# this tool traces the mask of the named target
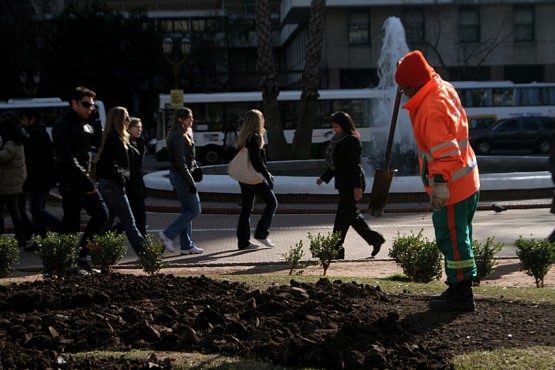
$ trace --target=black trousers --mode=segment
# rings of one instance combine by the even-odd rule
[[[341,240],[338,247],[342,246],[350,226],[370,245],[372,245],[383,242],[384,239],[381,233],[371,230],[358,209],[357,204],[354,198],[354,189],[339,189],[339,201],[336,214],[333,231],[334,233],[339,231],[341,234]]]

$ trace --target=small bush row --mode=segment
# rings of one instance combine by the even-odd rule
[[[33,239],[38,245],[37,253],[42,260],[43,268],[42,273],[45,278],[59,279],[65,277],[73,265],[77,255],[76,247],[79,241],[79,234],[61,234],[50,232],[44,237],[37,236]],[[97,268],[103,273],[109,273],[127,252],[127,247],[125,243],[125,237],[114,232],[109,232],[102,235],[95,235],[88,243],[92,265]],[[143,270],[149,274],[155,274],[168,265],[163,259],[164,246],[162,242],[147,234],[144,250],[138,257]],[[0,239],[0,277],[8,276],[19,262],[20,253],[18,244],[14,237],[2,235]]]
[[[393,241],[389,255],[402,269],[407,278],[414,282],[426,283],[441,278],[443,267],[443,257],[435,241],[429,241],[423,234],[423,229],[417,235],[411,231],[409,235],[401,235],[397,232],[397,237]],[[526,240],[521,237],[514,242],[517,249],[517,255],[521,262],[520,270],[533,277],[538,288],[544,286],[544,279],[555,260],[555,244],[545,240]],[[496,265],[495,256],[502,248],[504,244],[500,242],[496,242],[494,237],[488,237],[484,244],[474,239],[472,244],[477,270],[477,276],[474,280],[474,285],[479,285],[482,280],[493,273]],[[332,262],[337,256],[337,246],[340,240],[340,233],[329,233],[325,236],[308,234],[312,256],[318,260],[323,269],[323,275],[325,276]],[[284,258],[291,268],[289,274],[302,265],[310,264],[309,262],[303,263],[302,258],[304,254],[302,240],[284,254]]]

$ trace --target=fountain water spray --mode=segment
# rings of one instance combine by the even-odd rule
[[[377,89],[384,90],[384,98],[371,102],[370,125],[376,128],[375,132],[370,139],[370,143],[365,150],[368,157],[368,164],[365,168],[367,175],[373,174],[375,168],[380,168],[383,161],[390,121],[393,108],[397,85],[394,79],[397,64],[400,59],[410,51],[406,42],[404,27],[398,17],[390,17],[383,24],[384,36],[381,52],[378,64],[378,76],[380,81]],[[416,147],[409,118],[406,110],[400,110],[397,127],[395,135],[392,158],[392,167],[399,168],[399,175],[415,175],[417,170]]]

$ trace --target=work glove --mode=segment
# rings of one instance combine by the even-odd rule
[[[440,210],[447,201],[449,199],[450,193],[446,182],[436,182],[435,179],[432,183],[432,188],[430,196],[431,196],[431,205],[434,210]]]
[[[197,193],[197,188],[194,186],[190,186],[192,187],[188,187],[190,188],[188,189],[191,194],[196,195]]]

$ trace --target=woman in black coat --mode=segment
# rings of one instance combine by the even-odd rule
[[[350,115],[339,110],[330,116],[330,123],[335,133],[326,150],[326,160],[329,168],[316,180],[317,185],[321,185],[323,181],[327,183],[335,176],[335,187],[339,193],[339,199],[333,231],[341,233],[341,240],[337,247],[338,252],[337,259],[344,259],[345,251],[343,245],[348,230],[351,225],[355,230],[368,244],[373,246],[372,257],[376,256],[385,240],[381,234],[375,231],[371,230],[357,208],[357,202],[361,200],[366,185],[365,174],[361,165],[361,151],[360,136]]]

